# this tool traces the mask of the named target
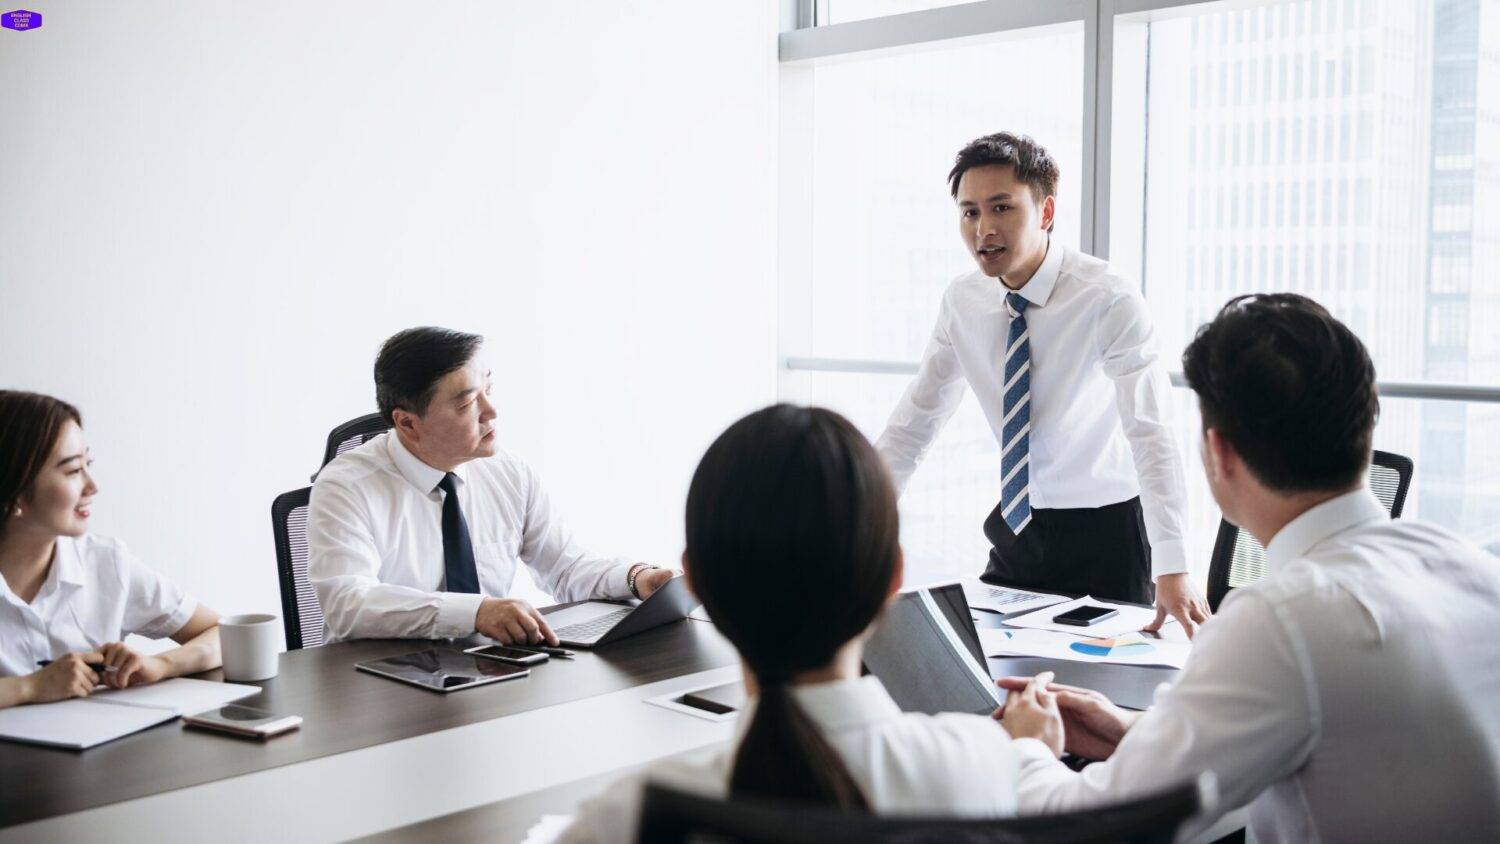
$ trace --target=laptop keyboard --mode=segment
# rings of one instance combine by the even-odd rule
[[[590,620],[558,628],[553,631],[559,638],[575,641],[588,641],[599,637],[607,632],[633,611],[633,607],[625,607]]]

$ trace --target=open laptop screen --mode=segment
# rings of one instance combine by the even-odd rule
[[[1000,696],[990,676],[960,584],[904,592],[888,607],[866,647],[864,660],[867,669],[879,678],[902,711],[927,713],[954,712],[988,714],[1000,705]]]

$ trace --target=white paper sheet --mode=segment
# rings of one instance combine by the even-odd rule
[[[90,696],[89,702],[166,709],[178,715],[197,714],[261,692],[258,686],[200,680],[188,678],[174,678],[157,683],[120,690],[99,691]]]
[[[83,749],[107,742],[183,715],[199,713],[258,693],[261,689],[256,686],[175,678],[160,683],[121,690],[99,690],[87,698],[20,706],[0,710],[0,738],[54,746]]]
[[[1183,668],[1191,647],[1187,642],[1158,639],[1136,632],[1107,637],[1084,637],[1051,631],[1021,628],[1017,629],[979,629],[979,633],[985,656],[1032,656],[1086,662]]]
[[[564,815],[544,815],[529,830],[523,844],[552,844],[560,838],[562,833],[571,825],[573,817]]]
[[[1052,606],[1028,614],[1006,619],[1004,623],[1009,626],[1053,631],[1077,636],[1106,637],[1137,631],[1155,620],[1156,609],[1100,600],[1086,596],[1081,598]],[[1086,627],[1073,626],[1052,622],[1053,617],[1085,605],[1110,607],[1118,611],[1117,615]],[[1175,625],[1176,621],[1169,616],[1166,624]]]
[[[1016,613],[1062,603],[1068,600],[1065,596],[994,586],[973,578],[965,578],[962,582],[965,597],[970,607],[1004,613]]]
[[[154,708],[103,705],[83,699],[70,699],[44,704],[22,705],[0,710],[0,738],[66,748],[85,749],[138,731],[172,719],[177,716],[172,711]]]

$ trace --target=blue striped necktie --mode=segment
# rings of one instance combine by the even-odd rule
[[[1017,293],[1007,293],[1005,299],[1010,321],[1004,363],[1002,446],[1002,478],[1001,509],[1002,517],[1013,533],[1019,535],[1030,522],[1032,513],[1029,497],[1029,454],[1031,362],[1028,327],[1025,312],[1029,302]]]

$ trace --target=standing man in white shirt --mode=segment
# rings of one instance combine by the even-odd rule
[[[517,457],[497,449],[491,374],[479,355],[483,337],[441,328],[423,327],[405,330],[385,341],[374,367],[377,405],[393,429],[332,461],[320,474],[312,490],[308,515],[309,579],[317,592],[332,640],[383,637],[438,638],[483,634],[504,643],[558,643],[543,616],[525,600],[506,598],[518,564],[529,565],[547,591],[564,601],[598,598],[647,597],[674,576],[672,570],[591,553],[579,547],[554,514],[536,473]]]
[[[1157,604],[1156,630],[1170,613],[1191,636],[1210,610],[1189,579],[1185,527],[1185,475],[1167,417],[1168,380],[1160,366],[1149,314],[1137,288],[1105,262],[1052,241],[1059,168],[1045,149],[1026,136],[1000,133],[974,140],[959,153],[948,180],[960,214],[959,232],[979,269],[950,283],[917,375],[904,394],[877,443],[900,491],[962,398],[966,382],[974,391],[1001,448],[1001,476],[994,479],[999,501],[983,528],[993,547],[984,579],[999,584]]]
[[[1256,841],[1500,841],[1500,666],[1492,642],[1500,617],[1500,561],[1441,528],[1411,520],[1393,521],[1366,487],[1373,431],[1379,412],[1373,365],[1358,338],[1313,301],[1290,293],[1234,298],[1183,354],[1187,379],[1199,398],[1203,421],[1203,463],[1212,492],[1228,520],[1254,535],[1267,548],[1267,576],[1230,592],[1214,622],[1204,628],[1176,685],[1145,713],[1126,713],[1097,694],[1055,685],[1069,751],[1105,761],[1075,773],[1029,741],[1014,745],[1022,756],[1021,811],[1065,811],[1146,794],[1210,770],[1217,774],[1220,813],[1248,804]],[[1013,695],[1007,706],[1028,707],[1025,696]],[[1019,690],[1027,680],[1014,677],[1001,684]],[[1192,826],[1200,830],[1215,819],[1208,815]]]

